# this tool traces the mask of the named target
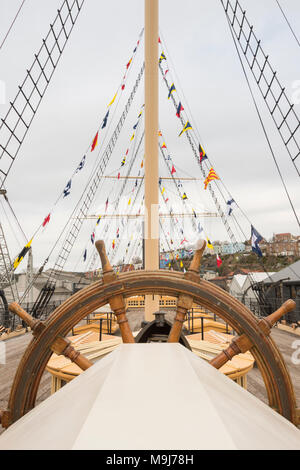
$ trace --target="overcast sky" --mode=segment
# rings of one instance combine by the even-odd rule
[[[177,92],[176,97],[182,101],[188,119],[201,136],[201,141],[222,181],[259,232],[268,239],[273,233],[288,232],[300,234],[264,137],[238,60],[220,0],[160,0],[160,32]],[[51,209],[91,142],[120,83],[144,22],[144,0],[119,1],[86,0],[65,51],[6,183],[9,198],[28,239]],[[0,105],[0,116],[3,117],[20,84],[52,22],[62,1],[54,0],[27,0],[0,54],[0,80],[5,81],[7,103]],[[240,0],[270,60],[289,96],[293,93],[292,84],[300,79],[300,49],[287,26],[275,0]],[[142,41],[131,70],[123,97],[119,102],[106,134],[100,134],[97,152],[87,154],[87,167],[74,179],[71,196],[59,202],[51,216],[51,223],[33,242],[34,265],[39,266],[47,256],[78,199],[91,172],[99,151],[105,149],[105,144],[125,104],[142,63],[144,42]],[[200,181],[184,184],[190,209],[216,211],[208,193],[203,190],[202,176],[184,137],[178,138],[181,127],[163,84],[160,87],[160,124],[179,176],[196,176]],[[255,92],[282,172],[298,213],[300,213],[299,180],[259,94]],[[116,173],[128,144],[137,115],[144,100],[142,82],[112,158],[106,170],[106,174]],[[86,221],[66,268],[83,270],[82,255],[86,246],[91,254],[90,234],[96,221]],[[9,248],[13,257],[25,243],[4,203],[0,209],[1,219],[7,234]],[[4,36],[20,4],[21,0],[0,0],[0,42]],[[108,195],[111,201],[115,200],[121,183],[111,180],[104,183],[89,213],[101,213]],[[300,5],[298,0],[280,0],[296,32],[300,37]],[[211,240],[229,239],[219,219],[202,219],[206,234]],[[236,215],[246,236],[250,239],[250,223],[238,211]],[[166,191],[177,207],[176,190],[166,184]],[[134,182],[125,191],[123,206],[125,209]],[[143,154],[142,147],[133,174],[138,171]],[[161,162],[161,175],[167,175],[164,168]],[[110,232],[111,239],[116,237],[113,228]],[[295,105],[295,110],[300,115],[300,105]],[[3,206],[8,215],[10,226],[3,211]],[[55,260],[55,252],[49,263]],[[238,239],[244,238],[239,232]]]

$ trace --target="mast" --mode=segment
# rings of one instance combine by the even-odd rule
[[[159,270],[159,187],[158,144],[159,111],[158,98],[158,41],[159,33],[158,18],[159,0],[145,0],[145,203],[144,260],[146,270]],[[145,301],[145,321],[152,321],[154,318],[153,313],[159,309],[159,302],[157,296],[147,295]]]

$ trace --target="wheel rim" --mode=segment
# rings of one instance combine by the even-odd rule
[[[104,284],[101,280],[79,291],[59,306],[45,322],[45,329],[31,341],[26,350],[18,368],[13,384],[8,405],[11,422],[15,422],[34,407],[39,384],[43,373],[52,353],[50,346],[58,336],[65,336],[80,321],[95,310],[108,303],[109,299],[116,294],[121,294],[126,298],[136,295],[152,293],[177,297],[182,293],[192,296],[195,303],[208,309],[219,316],[225,321],[239,334],[244,333],[251,341],[253,345],[251,351],[261,372],[267,390],[269,405],[290,421],[295,422],[295,410],[296,406],[293,388],[286,366],[280,353],[272,339],[264,334],[258,327],[258,321],[246,307],[226,292],[213,284],[201,279],[199,283],[188,280],[180,273],[165,271],[157,271],[153,272],[139,271],[119,275],[118,279],[108,284]]]

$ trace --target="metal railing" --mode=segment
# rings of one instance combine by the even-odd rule
[[[201,307],[202,308],[193,308],[188,311],[187,316],[187,321],[188,329],[191,334],[195,333],[195,328],[199,329],[199,326],[195,327],[195,320],[200,320],[200,326],[201,340],[204,340],[205,326],[204,320],[212,320],[215,322],[222,323],[224,324],[225,334],[232,334],[234,333],[228,323],[227,323],[216,314],[208,310]],[[210,328],[213,329],[213,327]]]
[[[106,312],[106,318],[102,316],[99,319],[94,317],[94,318],[89,315],[86,318],[86,322],[87,324],[96,323],[98,320],[100,325],[99,334],[99,339],[101,342],[103,331],[103,322],[106,322],[107,328],[107,334],[111,334],[113,333],[112,328],[113,322],[117,321],[116,320],[116,315],[112,312]]]
[[[288,299],[288,297],[282,299],[277,297],[271,297],[267,298],[265,302],[261,301],[251,298],[247,297],[245,298],[241,295],[234,295],[234,297],[246,306],[256,317],[261,318],[265,317],[269,315],[275,311],[280,308],[284,301]],[[288,323],[294,323],[300,320],[300,307],[298,302],[295,310],[285,315],[279,322],[285,321]]]

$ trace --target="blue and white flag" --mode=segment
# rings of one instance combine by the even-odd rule
[[[82,170],[85,164],[86,156],[84,155],[76,170],[76,173],[81,170]]]
[[[201,233],[203,232],[203,228],[200,223],[199,221],[198,226],[198,232]]]
[[[230,216],[232,214],[233,210],[236,205],[235,201],[233,200],[235,199],[230,199],[232,200],[227,201],[227,215]]]
[[[109,114],[109,110],[108,110],[103,120],[102,127],[100,128],[104,129],[106,127]]]
[[[71,186],[72,182],[70,179],[66,186],[63,192],[64,196],[63,196],[64,198],[68,196],[70,193]]]
[[[262,241],[263,237],[257,232],[255,228],[251,225],[251,241],[252,251],[261,257],[263,256],[261,250],[259,246],[259,243]]]

